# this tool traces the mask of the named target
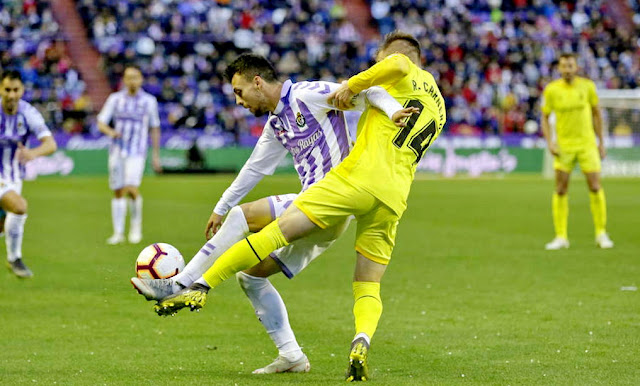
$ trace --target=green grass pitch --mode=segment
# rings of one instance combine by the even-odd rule
[[[420,179],[414,183],[408,209],[400,225],[393,259],[381,286],[385,310],[373,343],[370,359],[373,384],[450,384],[535,385],[638,384],[640,377],[640,293],[626,288],[640,285],[640,179],[604,179],[609,215],[609,232],[617,246],[612,250],[595,249],[588,196],[584,181],[576,178],[570,189],[569,251],[545,252],[542,246],[553,237],[550,210],[552,182],[538,177],[513,177],[502,179]],[[209,385],[286,384],[341,384],[353,328],[351,282],[354,263],[353,227],[335,246],[293,281],[280,276],[272,279],[288,306],[292,326],[312,365],[310,374],[251,375],[251,371],[270,362],[278,354],[234,280],[215,290],[201,313],[180,312],[175,318],[159,318],[130,285],[136,255],[146,243],[167,242],[179,248],[187,260],[204,244],[204,227],[212,207],[233,176],[147,177],[143,182],[144,206],[144,239],[142,245],[105,246],[105,240],[110,234],[110,196],[106,178],[43,178],[25,184],[24,193],[30,204],[24,244],[25,261],[36,273],[32,280],[19,280],[5,270],[0,279],[0,384],[205,384]],[[299,184],[294,176],[274,176],[261,183],[247,199],[298,191]]]

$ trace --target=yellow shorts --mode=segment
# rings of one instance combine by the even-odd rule
[[[396,233],[399,217],[396,213],[370,193],[352,184],[340,175],[331,171],[320,181],[298,196],[294,202],[295,206],[305,213],[310,220],[323,229],[337,224],[353,214],[357,221],[357,229],[355,247],[356,251],[372,261],[385,265],[389,263],[395,242]]]
[[[578,163],[583,173],[601,172],[601,161],[598,149],[596,146],[588,146],[580,149],[568,149],[570,150],[560,149],[560,156],[554,157],[554,161],[553,165],[554,169],[563,171],[569,173],[572,171],[576,163]]]

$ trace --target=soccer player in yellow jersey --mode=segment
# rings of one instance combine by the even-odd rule
[[[273,251],[317,230],[327,228],[351,215],[356,216],[357,226],[355,246],[357,257],[353,286],[356,333],[351,345],[347,381],[359,381],[368,379],[367,357],[370,343],[382,312],[380,293],[380,281],[390,260],[395,241],[397,225],[406,207],[406,202],[417,164],[429,146],[441,132],[446,120],[444,101],[432,75],[420,68],[420,47],[418,41],[410,35],[396,32],[386,36],[378,55],[379,62],[368,70],[356,75],[330,96],[336,106],[349,105],[354,95],[367,88],[379,85],[406,107],[407,125],[397,128],[388,117],[376,109],[366,109],[359,122],[356,143],[351,153],[323,179],[301,194],[280,218],[227,250],[194,285],[160,301],[155,310],[161,315],[172,314],[185,306],[196,310],[205,304],[206,293],[237,272],[257,264]]]
[[[595,239],[597,247],[612,248],[613,244],[606,231],[606,208],[605,197],[600,180],[601,161],[606,155],[603,138],[601,117],[595,85],[591,80],[576,75],[578,69],[575,55],[568,53],[560,55],[559,64],[560,78],[548,84],[543,91],[542,118],[542,130],[550,151],[554,158],[554,166],[556,178],[556,188],[552,198],[552,213],[556,237],[546,245],[546,250],[556,250],[569,247],[567,230],[568,210],[568,189],[570,174],[577,162],[586,178],[590,193],[590,203],[595,229]],[[556,115],[556,142],[552,140],[549,117],[552,112]],[[596,141],[596,134],[598,138],[598,145]]]

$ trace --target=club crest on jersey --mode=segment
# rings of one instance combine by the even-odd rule
[[[299,112],[298,111],[296,118],[296,123],[299,127],[303,127],[306,123],[306,121],[303,115]]]

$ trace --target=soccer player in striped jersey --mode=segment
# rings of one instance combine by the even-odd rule
[[[263,57],[245,53],[229,65],[226,74],[233,86],[237,102],[257,116],[270,113],[263,132],[252,154],[234,181],[216,205],[205,229],[206,238],[210,239],[174,280],[144,280],[132,278],[133,286],[147,298],[157,300],[191,284],[202,275],[225,250],[252,232],[258,231],[275,219],[293,202],[297,195],[291,194],[273,196],[236,206],[239,201],[266,175],[271,175],[287,153],[291,154],[304,191],[322,178],[329,170],[337,165],[348,155],[351,145],[344,114],[327,102],[327,96],[338,88],[338,84],[320,81],[294,83],[290,81],[279,82],[272,65]],[[348,225],[350,219],[346,218],[334,226],[307,239],[294,243],[273,253],[260,264],[235,276],[254,307],[257,315],[280,352],[275,362],[253,372],[260,374],[282,372],[305,372],[309,370],[309,362],[297,342],[290,326],[284,302],[267,277],[280,272],[291,278],[305,268],[309,263],[330,246]],[[393,119],[394,114],[403,107],[380,88],[373,88],[363,92],[356,104],[363,108],[365,101],[383,110],[385,115]],[[219,229],[224,214],[228,217]]]
[[[24,87],[20,73],[12,69],[3,73],[0,79],[0,94],[1,98],[0,121],[0,206],[6,213],[4,228],[6,239],[8,266],[18,277],[25,278],[32,277],[33,273],[24,263],[22,257],[22,245],[25,222],[27,218],[27,202],[21,194],[22,182],[25,163],[37,157],[48,155],[56,151],[57,145],[42,116],[35,107],[20,98],[24,95]],[[32,148],[25,147],[29,135],[35,135],[40,142],[39,146]]]
[[[595,84],[590,80],[576,75],[578,68],[575,56],[569,52],[560,56],[558,67],[562,78],[550,82],[543,91],[543,97],[541,127],[549,149],[554,158],[556,188],[552,198],[552,214],[556,237],[544,247],[548,250],[556,250],[569,247],[567,227],[568,217],[568,186],[571,173],[577,162],[585,176],[589,190],[590,202],[595,231],[595,244],[601,248],[612,248],[614,244],[606,232],[606,204],[600,176],[601,160],[606,156],[602,128],[602,121]],[[556,141],[552,139],[549,117],[552,112],[556,114]],[[599,144],[595,143],[597,134]]]
[[[142,89],[143,77],[139,68],[130,65],[125,68],[123,78],[124,88],[110,95],[97,118],[99,131],[112,138],[109,153],[109,185],[115,194],[111,202],[113,235],[107,239],[107,244],[114,245],[124,242],[124,233],[128,199],[130,218],[129,242],[135,244],[142,240],[142,211],[143,201],[139,189],[146,162],[149,132],[151,134],[152,150],[152,163],[154,170],[160,171],[159,147],[160,135],[160,124],[157,99]]]
[[[261,263],[273,251],[321,230],[330,228],[353,214],[357,219],[356,244],[357,260],[353,284],[355,325],[356,329],[349,356],[349,365],[346,376],[347,381],[363,381],[368,379],[368,355],[370,342],[382,313],[382,302],[380,296],[380,281],[391,258],[398,223],[407,205],[407,199],[418,163],[430,145],[441,132],[446,120],[444,101],[433,76],[419,67],[421,54],[419,42],[409,34],[396,32],[386,36],[378,56],[379,62],[368,70],[354,76],[329,97],[337,107],[348,106],[354,95],[372,86],[381,85],[398,101],[407,108],[401,111],[408,114],[405,126],[399,128],[376,109],[366,108],[359,122],[356,144],[350,154],[322,180],[300,194],[283,215],[258,232],[235,244],[219,258],[207,272],[191,286],[161,300],[155,307],[160,315],[172,314],[185,307],[195,310],[205,305],[207,293],[235,273]]]

